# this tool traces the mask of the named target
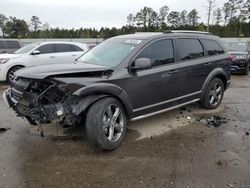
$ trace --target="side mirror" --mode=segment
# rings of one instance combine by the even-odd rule
[[[151,69],[152,67],[152,63],[150,59],[148,58],[139,58],[137,59],[136,59],[133,66],[131,66],[131,70],[138,70]]]
[[[40,53],[40,51],[38,50],[34,50],[32,53],[32,55],[39,55]]]

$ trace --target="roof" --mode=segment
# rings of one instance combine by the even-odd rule
[[[114,38],[118,38],[124,39],[128,38],[131,39],[136,39],[145,40],[150,39],[157,38],[165,36],[173,37],[176,36],[195,37],[193,36],[198,37],[211,38],[215,37],[218,38],[217,36],[211,35],[210,34],[206,32],[192,31],[187,31],[181,30],[183,31],[175,31],[157,32],[140,32],[132,34],[125,35],[121,35]]]

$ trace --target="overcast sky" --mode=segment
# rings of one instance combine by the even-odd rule
[[[206,21],[206,8],[207,0],[0,0],[0,13],[6,15],[7,17],[12,16],[23,19],[28,22],[29,22],[32,15],[38,16],[43,23],[48,22],[50,26],[54,27],[67,28],[94,27],[100,29],[102,26],[107,27],[120,27],[126,24],[126,18],[129,13],[135,14],[138,11],[145,6],[149,6],[158,12],[159,8],[167,4],[172,12],[173,10],[180,11],[184,9],[189,11],[195,8],[198,10],[202,21]],[[216,7],[221,7],[227,0],[216,0]]]

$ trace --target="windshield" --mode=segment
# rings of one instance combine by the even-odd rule
[[[228,51],[247,51],[247,44],[243,42],[226,42],[224,43]]]
[[[28,45],[27,45],[21,48],[14,52],[12,53],[17,54],[22,54],[30,52],[31,50],[38,46],[38,43],[33,43]]]
[[[105,66],[111,68],[116,66],[121,63],[124,58],[126,58],[135,47],[141,43],[141,40],[118,39],[110,39],[106,41],[105,41],[89,51],[79,58],[78,61],[85,63],[99,65]]]

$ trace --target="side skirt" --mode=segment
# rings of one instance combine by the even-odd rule
[[[147,114],[133,118],[132,117],[131,121],[135,121],[143,119],[159,114],[175,109],[179,108],[186,105],[194,103],[199,101],[201,99],[195,99],[191,101],[190,101],[174,106],[173,106],[169,108],[168,108],[158,111]]]

